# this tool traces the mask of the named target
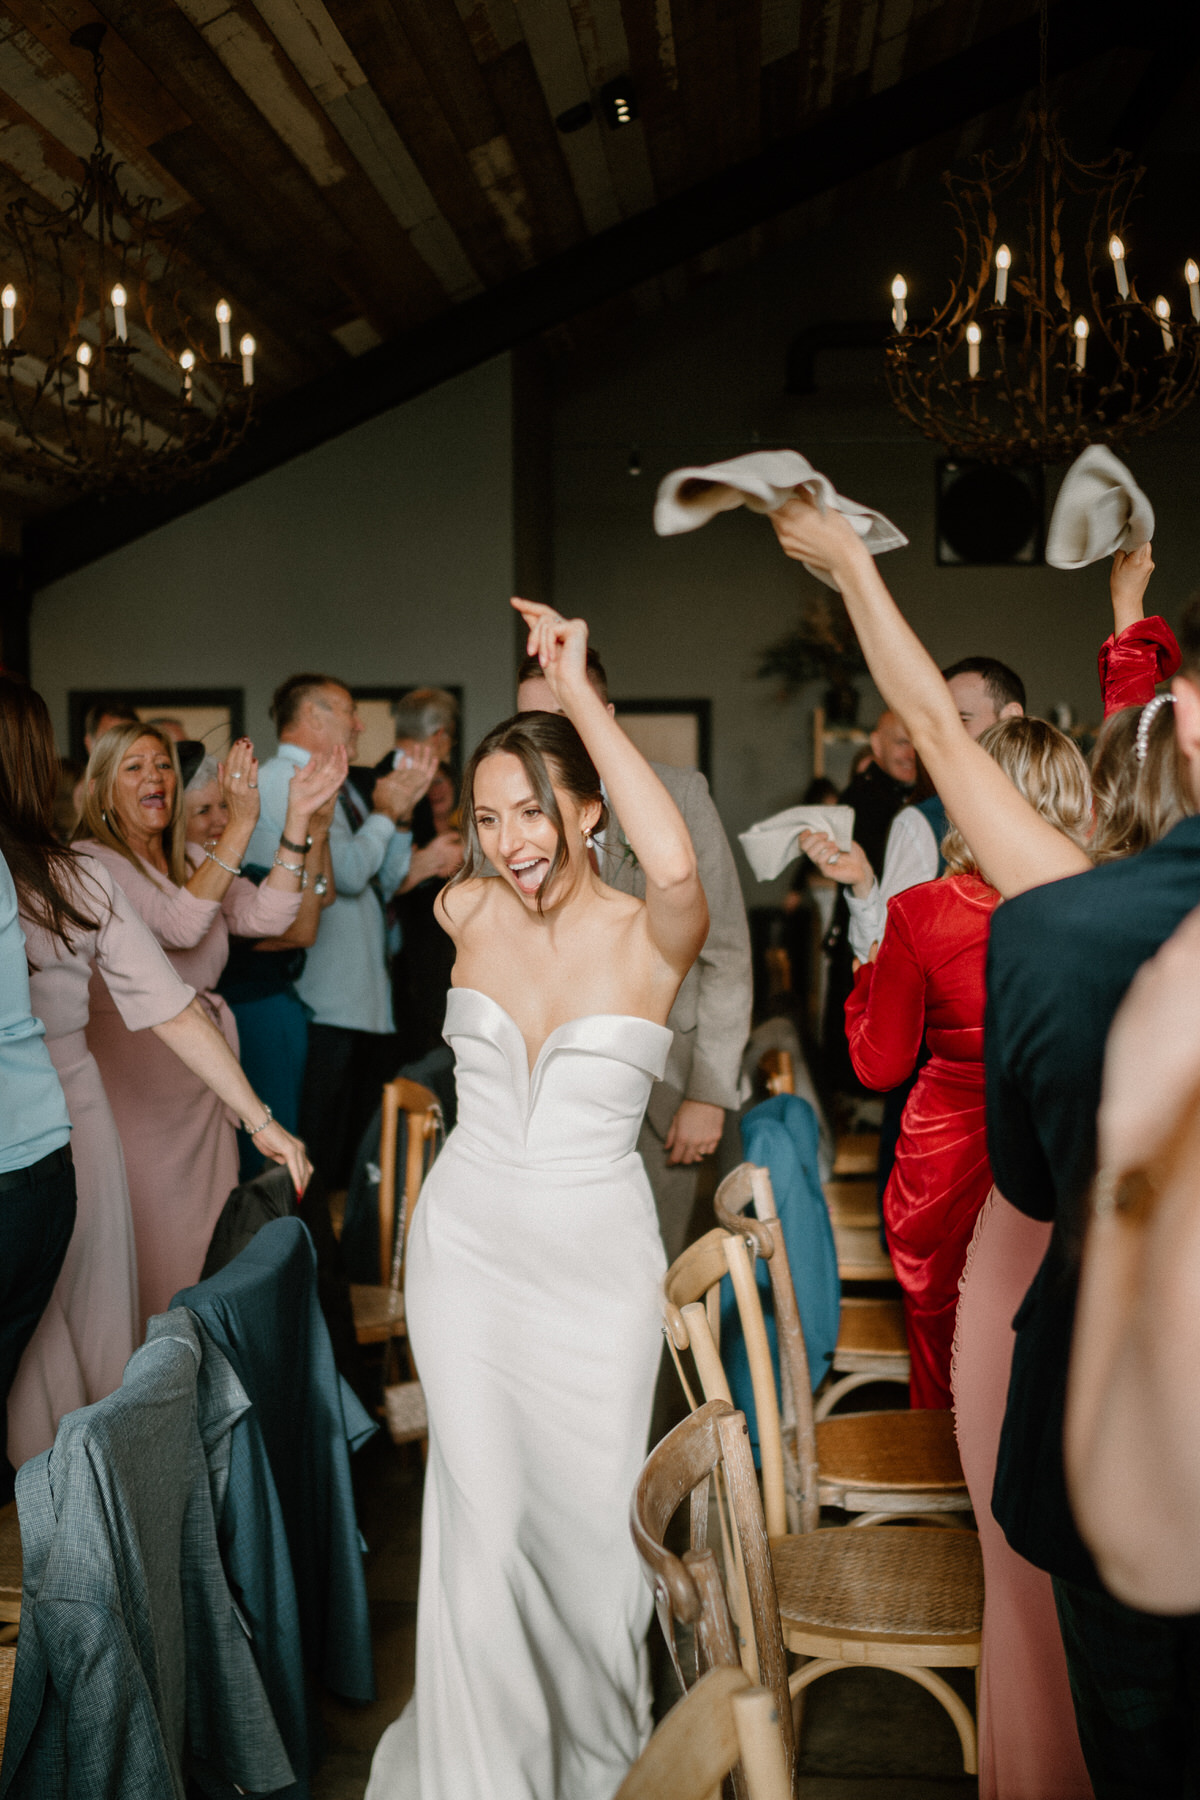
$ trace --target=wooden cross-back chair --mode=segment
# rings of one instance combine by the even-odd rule
[[[3,1753],[16,1659],[16,1641],[21,1613],[22,1583],[22,1557],[17,1505],[13,1501],[0,1508],[0,1757]]]
[[[902,1302],[890,1298],[841,1296],[838,1337],[832,1360],[832,1372],[839,1378],[823,1391],[815,1404],[815,1419],[823,1420],[845,1395],[866,1384],[883,1381],[909,1387],[910,1363]],[[760,1221],[775,1217],[776,1209],[769,1171],[749,1164],[740,1166],[719,1188],[714,1203],[719,1224],[736,1233],[745,1230],[744,1215],[749,1209]],[[765,1238],[760,1247],[767,1254]]]
[[[978,1681],[983,1595],[982,1564],[976,1534],[884,1525],[864,1532],[837,1527],[768,1538],[742,1414],[714,1399],[687,1418],[650,1454],[635,1489],[632,1516],[633,1537],[674,1655],[675,1622],[694,1623],[702,1656],[722,1641],[714,1592],[714,1558],[706,1543],[710,1478],[718,1473],[717,1498],[727,1497],[730,1534],[738,1549],[748,1612],[742,1638],[743,1666],[777,1697],[793,1776],[799,1756],[794,1719],[790,1746],[779,1677],[779,1647],[809,1659],[787,1677],[787,1693],[794,1702],[811,1683],[836,1670],[866,1665],[884,1667],[921,1685],[940,1702],[957,1731],[965,1773],[977,1772],[977,1738],[970,1709],[937,1670],[957,1666],[974,1668]],[[690,1495],[691,1550],[679,1559],[663,1543],[669,1518]]]
[[[772,1693],[778,1712],[789,1793],[795,1781],[795,1747],[786,1658],[766,1534],[744,1417],[725,1400],[705,1403],[671,1431],[650,1454],[638,1478],[631,1504],[630,1523],[634,1542],[680,1685],[687,1688],[687,1677],[679,1651],[677,1626],[692,1628],[697,1672],[741,1665],[748,1677]],[[716,1489],[726,1577],[741,1589],[742,1633],[735,1628],[721,1571],[708,1539],[711,1483]],[[667,1548],[665,1540],[669,1525],[685,1499],[690,1505],[689,1548],[680,1558]],[[741,1770],[733,1771],[737,1800],[745,1800],[748,1792]]]
[[[351,1285],[351,1299],[357,1340],[361,1345],[382,1344],[385,1348],[383,1403],[390,1434],[397,1443],[423,1440],[428,1431],[423,1397],[410,1354],[407,1380],[397,1380],[396,1343],[406,1337],[404,1282],[407,1249],[414,1211],[443,1128],[441,1105],[431,1089],[399,1076],[383,1086],[381,1117],[379,1205],[380,1283]],[[407,1126],[402,1215],[397,1228],[396,1209],[399,1120],[403,1112]]]
[[[792,1054],[786,1049],[775,1047],[765,1051],[759,1060],[759,1070],[763,1078],[768,1094],[773,1097],[783,1094],[795,1094],[795,1069]]]
[[[813,1530],[823,1505],[855,1514],[854,1524],[867,1525],[902,1516],[952,1521],[947,1515],[966,1514],[970,1504],[949,1412],[885,1411],[849,1414],[816,1422],[801,1322],[779,1219],[738,1218],[738,1232],[718,1227],[687,1250],[668,1271],[664,1282],[666,1335],[682,1377],[679,1352],[690,1349],[705,1399],[732,1398],[719,1352],[719,1280],[730,1274],[746,1347],[756,1411],[765,1510],[772,1536],[789,1529]],[[746,1237],[768,1260],[776,1323],[784,1410],[782,1416],[760,1298]],[[747,1164],[722,1183],[722,1189],[748,1187],[752,1174],[762,1183],[768,1174]],[[726,1195],[725,1215],[737,1213]]]
[[[614,1800],[715,1800],[724,1778],[740,1766],[745,1800],[791,1800],[777,1701],[768,1691],[751,1683],[740,1667],[716,1667],[709,1669],[665,1717],[619,1789]]]

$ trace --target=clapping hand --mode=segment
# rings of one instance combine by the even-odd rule
[[[437,754],[429,744],[416,744],[408,755],[406,766],[394,770],[376,780],[372,796],[372,811],[386,814],[397,824],[406,824],[416,803],[426,794],[438,769]]]
[[[520,614],[528,629],[527,652],[537,657],[554,699],[565,709],[568,698],[588,689],[586,665],[589,628],[583,619],[567,620],[551,607],[514,596],[510,603]]]
[[[403,885],[405,890],[433,877],[448,879],[461,867],[463,859],[462,840],[458,831],[448,831],[437,836],[426,845],[413,851],[408,874]]]
[[[295,770],[289,784],[287,798],[288,823],[284,833],[290,837],[302,837],[314,815],[335,803],[337,795],[346,780],[348,767],[348,752],[340,745],[328,753],[312,755],[307,763]]]
[[[218,775],[222,799],[229,812],[229,823],[236,828],[253,828],[259,816],[260,800],[258,790],[258,762],[250,739],[242,738],[233,744],[226,762],[219,765]]]

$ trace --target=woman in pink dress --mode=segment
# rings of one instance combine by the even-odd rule
[[[126,1361],[139,1341],[134,1240],[121,1144],[100,1076],[85,1037],[93,969],[98,971],[135,1042],[155,1035],[165,1056],[184,1065],[253,1123],[264,1111],[227,1047],[195,1004],[193,989],[182,981],[103,866],[88,855],[66,850],[54,838],[52,812],[57,764],[50,718],[41,697],[21,683],[0,675],[0,780],[8,823],[23,855],[13,863],[31,972],[31,997],[68,1104],[78,1199],[75,1229],[49,1305],[22,1358],[8,1405],[8,1449],[14,1466],[49,1447],[62,1415],[101,1398],[119,1386]],[[266,1154],[287,1162],[298,1185],[308,1178],[302,1146],[279,1127],[270,1124],[255,1139]],[[57,905],[47,903],[47,885]]]
[[[308,876],[308,819],[345,780],[344,757],[314,758],[293,780],[283,839],[270,874],[260,888],[237,874],[258,815],[257,763],[247,740],[233,746],[223,779],[230,820],[219,838],[204,847],[187,844],[177,753],[170,738],[150,727],[125,723],[108,730],[92,750],[80,842],[103,866],[165,950],[179,977],[190,985],[236,1055],[238,1037],[229,1009],[214,991],[228,955],[229,931],[255,939],[283,937],[295,920]],[[103,980],[93,977],[88,1042],[101,1071],[124,1151],[136,1243],[141,1320],[167,1308],[175,1292],[198,1281],[216,1219],[239,1175],[235,1117],[205,1084],[163,1051],[152,1035],[131,1033]]]

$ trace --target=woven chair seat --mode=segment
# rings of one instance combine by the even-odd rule
[[[872,1175],[877,1171],[879,1158],[879,1134],[875,1132],[842,1134],[837,1139],[833,1172],[834,1176],[849,1176]]]
[[[381,1285],[351,1284],[350,1293],[356,1337],[359,1343],[383,1342],[392,1337],[405,1336],[405,1311],[403,1294]]]
[[[965,1481],[954,1433],[953,1416],[949,1411],[875,1411],[834,1416],[816,1425],[817,1458],[822,1496],[831,1488],[887,1492],[903,1491],[914,1496],[938,1490],[960,1490],[965,1496]]]
[[[853,1655],[854,1644],[897,1643],[936,1650],[978,1644],[983,1610],[983,1569],[978,1537],[972,1532],[886,1526],[864,1531],[830,1529],[771,1541],[771,1552],[785,1642],[800,1632],[827,1633],[841,1640],[839,1646],[808,1653],[844,1654],[846,1660],[872,1660],[869,1654]]]
[[[842,1280],[862,1281],[895,1280],[895,1272],[890,1256],[881,1244],[876,1227],[845,1227],[834,1222],[833,1228],[839,1273]]]
[[[0,1623],[14,1624],[19,1622],[21,1613],[22,1575],[22,1558],[17,1506],[14,1501],[0,1508]]]
[[[851,1228],[871,1228],[878,1231],[881,1214],[876,1182],[873,1178],[865,1179],[832,1180],[824,1185],[823,1193],[833,1225]]]
[[[856,1358],[868,1363],[883,1358],[901,1359],[907,1366],[908,1350],[902,1303],[895,1300],[850,1298],[842,1300],[837,1343],[834,1354],[834,1369],[854,1368]]]
[[[15,1646],[0,1646],[0,1757],[3,1753],[15,1666],[16,1654]]]

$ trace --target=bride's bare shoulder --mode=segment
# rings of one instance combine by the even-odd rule
[[[435,902],[435,914],[445,930],[456,941],[477,922],[488,914],[495,902],[497,892],[503,885],[497,878],[473,877],[458,883],[449,884],[440,891]]]

